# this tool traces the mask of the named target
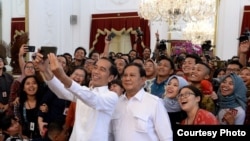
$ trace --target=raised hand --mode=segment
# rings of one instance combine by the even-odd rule
[[[50,63],[49,65],[51,70],[56,77],[60,79],[62,77],[66,74],[65,73],[63,69],[61,64],[59,63],[55,54],[51,53],[50,54],[49,52],[48,57]]]

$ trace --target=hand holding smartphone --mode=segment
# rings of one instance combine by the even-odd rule
[[[236,116],[238,112],[238,110],[236,109],[231,108],[229,111],[230,111],[233,116]]]
[[[35,52],[35,46],[26,46],[28,50],[28,52]]]

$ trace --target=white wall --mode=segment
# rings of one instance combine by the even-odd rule
[[[244,8],[243,0],[236,0],[238,1],[232,0],[221,0],[219,8],[219,16],[217,29],[216,50],[216,55],[220,57],[222,59],[230,59],[232,56],[237,55],[238,50],[238,42],[237,38],[239,37],[241,27],[242,17],[243,8]]]
[[[59,47],[58,53],[68,52],[73,54],[74,49],[79,46],[84,46],[87,50],[89,47],[89,40],[91,20],[91,14],[102,13],[129,12],[134,12],[138,10],[139,1],[129,0],[58,0],[29,0],[29,21],[30,43],[39,47],[43,45],[54,45]],[[224,59],[228,59],[237,54],[238,43],[237,39],[239,35],[242,17],[243,8],[245,4],[250,4],[250,0],[220,0],[219,18],[217,27],[216,50],[216,55]],[[3,27],[3,39],[8,42],[10,34],[10,17],[21,16],[24,10],[17,10],[18,8],[22,8],[22,6],[14,7],[13,2],[18,3],[25,0],[2,0],[3,10],[4,11],[10,10],[12,12],[8,13],[6,11],[3,15],[3,25],[7,27]],[[167,23],[152,22],[150,27],[151,31],[151,48],[153,48],[155,44],[155,32],[158,30],[162,39],[167,39],[169,36],[167,32]],[[73,25],[70,24],[70,15],[77,15],[77,24]],[[175,34],[171,35],[171,39],[179,39],[180,35]]]

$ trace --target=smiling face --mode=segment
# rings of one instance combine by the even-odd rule
[[[194,92],[188,88],[185,88],[181,89],[181,90],[177,97],[182,110],[187,112],[191,111],[195,108],[199,107],[199,103],[201,99],[199,96],[195,96]]]
[[[74,71],[70,76],[74,81],[81,85],[83,85],[85,80],[85,75],[86,75],[84,70],[80,69],[75,69]]]
[[[94,87],[98,87],[108,85],[108,81],[109,83],[112,79],[113,81],[114,76],[110,74],[110,69],[112,64],[107,60],[103,59],[101,59],[97,61],[92,70],[91,77],[91,83]]]
[[[165,87],[166,95],[168,98],[175,98],[178,94],[179,87],[179,83],[177,79],[178,78],[172,78],[169,82],[167,86]]]
[[[222,80],[220,87],[219,85],[220,92],[221,90],[221,95],[226,96],[227,96],[233,93],[234,88],[234,84],[232,78],[231,77],[227,77],[223,82]]]
[[[146,76],[149,77],[154,76],[156,73],[156,68],[153,62],[149,61],[146,61],[144,65],[144,68],[146,72]]]
[[[145,82],[145,77],[142,77],[139,71],[139,68],[135,66],[128,66],[124,71],[124,73],[122,77],[122,84],[126,92],[126,93],[135,94],[142,88]]]
[[[207,69],[204,65],[200,64],[196,64],[191,71],[190,76],[189,74],[188,80],[192,82],[199,82],[205,79],[208,79],[209,77],[208,71]]]
[[[241,70],[240,74],[239,75],[242,79],[246,86],[249,86],[250,84],[250,69],[244,68],[246,69]]]
[[[86,54],[85,54],[84,50],[80,49],[78,49],[74,54],[74,58],[77,60],[83,60],[84,59]]]
[[[125,60],[121,58],[117,58],[114,63],[115,63],[117,69],[119,74],[121,75],[122,74],[124,69],[126,65],[126,64]]]
[[[24,75],[26,76],[30,76],[35,74],[35,68],[33,63],[29,62],[27,62],[24,67]]]
[[[160,61],[159,62],[157,66],[157,75],[163,77],[167,77],[172,74],[173,74],[173,67],[172,69],[170,61],[163,59]]]
[[[31,96],[36,94],[38,89],[38,85],[37,82],[34,77],[29,77],[31,78],[27,78],[24,84],[24,89],[23,89],[26,93],[26,94]]]
[[[194,65],[196,64],[195,59],[189,57],[190,58],[186,58],[184,61],[182,65],[182,69],[185,75],[188,75],[191,71]]]

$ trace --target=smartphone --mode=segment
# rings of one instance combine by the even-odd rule
[[[27,46],[28,50],[28,52],[35,52],[35,46]]]
[[[43,56],[43,59],[46,59],[48,54],[50,53],[54,53],[56,56],[57,52],[57,47],[53,46],[42,46],[40,52]]]
[[[116,34],[112,32],[111,32],[108,36],[108,41],[112,41],[110,40],[116,36]]]
[[[230,108],[230,110],[229,110],[233,116],[236,116],[238,112],[238,110],[236,109]]]

